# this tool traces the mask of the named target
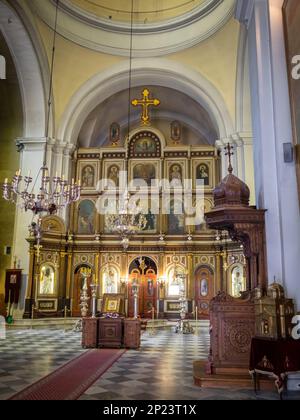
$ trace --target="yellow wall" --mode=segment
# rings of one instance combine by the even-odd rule
[[[53,86],[54,92],[56,128],[71,98],[84,83],[96,74],[101,72],[113,65],[119,63],[123,58],[104,54],[87,49],[69,41],[58,35],[55,57],[54,80]],[[37,25],[47,52],[49,61],[52,53],[53,33],[41,20],[37,19]]]
[[[194,47],[172,55],[168,56],[168,58],[184,64],[200,73],[214,85],[223,97],[225,101],[233,121],[235,121],[235,107],[236,85],[237,58],[239,34],[239,23],[232,18],[223,28],[210,38]]]
[[[212,37],[196,46],[181,52],[166,56],[167,59],[174,60],[195,70],[203,75],[217,88],[227,104],[230,114],[234,122],[235,114],[235,91],[236,69],[239,24],[232,18],[223,28]],[[128,60],[128,58],[114,56],[93,51],[75,44],[58,35],[55,60],[54,89],[56,125],[56,129],[63,113],[72,96],[85,82],[98,73],[123,60]],[[53,32],[36,16],[36,23],[50,60],[53,38]]]
[[[18,166],[19,156],[16,149],[15,139],[22,135],[22,107],[18,81],[14,66],[7,46],[0,32],[0,54],[6,57],[7,63],[7,80],[0,80],[0,184],[2,185],[4,178],[12,178],[14,172]],[[14,221],[15,215],[15,206],[2,199],[2,191],[1,189],[0,208],[0,294],[4,293],[5,269],[10,268],[11,262],[11,257],[4,255],[4,246],[12,246],[13,240]]]

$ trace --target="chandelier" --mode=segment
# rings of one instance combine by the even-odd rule
[[[58,210],[63,208],[74,202],[78,201],[80,197],[81,191],[80,181],[76,184],[74,181],[70,184],[63,178],[58,177],[57,174],[52,180],[49,176],[48,168],[44,166],[40,169],[41,177],[41,182],[38,195],[34,193],[34,184],[31,190],[31,186],[33,179],[30,175],[22,177],[20,169],[13,178],[12,182],[10,184],[6,178],[3,185],[3,198],[19,206],[22,210],[31,211],[34,215],[47,214],[51,215],[57,213]]]
[[[137,201],[133,199],[130,199],[130,195],[128,191],[126,191],[123,196],[123,198],[118,200],[117,205],[116,214],[111,214],[107,215],[106,223],[110,231],[119,235],[122,239],[122,244],[125,249],[127,249],[129,245],[129,241],[128,236],[133,235],[145,229],[147,225],[147,217],[143,214],[143,210],[140,204],[140,200]]]
[[[49,84],[49,93],[45,132],[45,139],[43,163],[34,181],[31,176],[31,172],[24,176],[21,174],[21,170],[17,171],[11,182],[6,178],[2,186],[3,198],[7,201],[11,202],[26,212],[29,211],[33,213],[33,220],[36,215],[37,221],[32,220],[29,230],[30,235],[34,237],[36,241],[35,247],[36,251],[37,261],[39,261],[42,235],[42,216],[57,214],[58,211],[79,200],[81,193],[81,185],[79,180],[77,184],[72,180],[70,185],[63,177],[59,177],[57,173],[55,177],[49,177],[49,170],[47,166],[47,143],[49,136],[49,131],[52,103],[53,79],[55,55],[59,5],[59,0],[56,0],[55,25],[54,26],[50,75]]]
[[[110,231],[119,235],[122,239],[122,244],[124,249],[128,249],[129,245],[129,236],[136,234],[146,228],[147,224],[147,219],[143,212],[142,206],[140,204],[140,200],[131,199],[129,191],[126,189],[119,197],[115,214],[108,214],[106,220],[107,225]],[[129,84],[128,107],[128,128],[127,141],[129,141],[130,135],[130,120],[132,77],[133,42],[134,1],[132,0],[131,5],[131,19],[130,42],[129,69]]]
[[[79,200],[81,193],[81,189],[80,180],[76,184],[73,179],[71,185],[62,177],[56,176],[52,178],[49,175],[49,171],[46,162],[47,141],[49,136],[49,125],[51,112],[52,100],[53,74],[57,31],[59,0],[56,0],[56,8],[51,65],[48,105],[45,134],[45,140],[43,165],[40,169],[34,183],[30,171],[27,176],[22,176],[20,169],[17,172],[10,183],[6,177],[2,187],[4,199],[15,204],[25,211],[30,211],[35,215],[51,215],[57,213],[60,209],[64,208],[70,204]],[[37,183],[40,183],[38,193],[34,193]]]

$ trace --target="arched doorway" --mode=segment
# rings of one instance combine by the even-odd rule
[[[74,275],[73,292],[72,315],[72,316],[76,317],[80,317],[81,315],[80,301],[80,297],[83,285],[84,285],[84,276],[87,276],[88,296],[91,296],[91,290],[90,286],[92,283],[92,273],[93,275],[92,269],[89,265],[85,264],[82,264],[75,269]]]
[[[198,312],[198,319],[209,319],[209,304],[214,295],[214,273],[211,267],[206,265],[198,267],[195,273],[195,299],[196,305]]]
[[[148,257],[141,257],[136,259],[130,264],[129,271],[128,296],[128,313],[131,318],[134,314],[134,288],[138,286],[139,305],[138,307],[140,316],[144,318],[150,318],[152,315],[152,308],[157,309],[157,267],[154,261]]]

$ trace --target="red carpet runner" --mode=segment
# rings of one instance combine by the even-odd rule
[[[90,350],[77,357],[22,391],[10,398],[10,400],[76,400],[109,368],[124,354],[125,350],[105,349],[99,350]]]

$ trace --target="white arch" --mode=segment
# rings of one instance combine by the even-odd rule
[[[219,138],[228,138],[233,132],[233,124],[228,109],[222,96],[212,83],[210,82],[199,73],[179,63],[167,59],[155,58],[150,59],[137,59],[133,60],[133,66],[132,85],[133,87],[145,84],[163,86],[178,90],[188,95],[203,106],[207,110],[219,133]],[[69,143],[76,144],[79,133],[82,125],[92,110],[102,102],[114,94],[128,88],[128,62],[122,62],[96,75],[85,83],[74,95],[71,99],[62,117],[57,134],[57,140]]]
[[[20,86],[22,99],[24,120],[23,137],[28,138],[40,138],[45,136],[46,105],[44,83],[40,65],[40,61],[37,55],[36,49],[33,44],[31,38],[33,34],[29,34],[18,14],[15,10],[6,3],[0,1],[0,29],[3,34],[12,56],[16,69]]]

